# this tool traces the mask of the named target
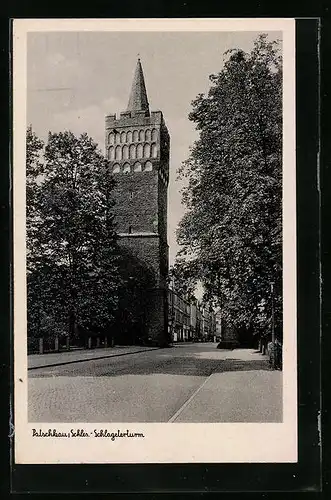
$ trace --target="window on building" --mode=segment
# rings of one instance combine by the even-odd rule
[[[120,160],[122,156],[122,150],[120,146],[116,146],[115,155],[115,159]]]
[[[115,143],[118,144],[120,143],[120,134],[117,132],[115,136]]]
[[[136,147],[133,143],[131,146],[130,144],[129,153],[130,159],[135,159],[136,157]]]
[[[130,224],[129,228],[128,232],[130,233],[128,234],[132,234],[132,227]]]
[[[140,130],[139,133],[139,141],[143,142],[145,138],[145,134],[143,130]]]
[[[149,161],[148,160],[145,164],[144,169],[144,171],[151,171],[153,170],[153,166],[151,162]]]
[[[138,142],[138,131],[136,130],[134,130],[133,135],[133,142]]]
[[[124,143],[126,140],[126,132],[123,131],[120,136],[121,142],[122,143]]]
[[[127,142],[130,143],[132,142],[132,133],[133,132],[129,131],[127,133]]]
[[[155,142],[153,145],[152,143],[151,150],[151,156],[154,158],[158,157],[157,156],[157,148]]]
[[[140,162],[136,162],[134,166],[134,172],[141,172],[142,170],[142,166]]]
[[[149,158],[150,156],[150,146],[149,144],[145,144],[144,147],[143,151],[143,155],[145,158]]]
[[[138,144],[137,149],[137,158],[139,158],[139,159],[143,157],[143,146],[142,144]]]
[[[158,130],[154,129],[153,128],[151,137],[152,141],[156,141],[157,139],[157,131]]]
[[[130,199],[133,199],[134,195],[133,191],[130,191],[129,195]]]
[[[125,163],[123,167],[123,173],[130,173],[131,169],[130,165],[129,163]]]
[[[108,153],[108,159],[110,160],[114,160],[114,148],[112,145],[110,148],[109,146]]]
[[[113,167],[113,174],[120,173],[120,165],[118,164],[114,164]]]
[[[150,142],[151,140],[151,130],[147,129],[145,133],[145,140]]]
[[[108,138],[108,143],[112,145],[113,143],[114,145],[114,135],[111,131],[111,133],[109,133]]]
[[[123,159],[128,159],[129,157],[129,149],[127,145],[125,145],[123,146],[122,155]]]

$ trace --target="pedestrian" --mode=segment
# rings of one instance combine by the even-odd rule
[[[275,341],[274,352],[275,350],[275,368],[278,369],[282,370],[282,345],[280,341],[276,338]]]
[[[269,358],[269,366],[272,367],[273,367],[275,358],[275,347],[273,342],[271,341],[269,341],[267,345],[267,350]]]

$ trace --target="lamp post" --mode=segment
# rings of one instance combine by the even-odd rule
[[[272,341],[274,344],[275,340],[275,336],[274,319],[274,282],[272,282],[270,283],[271,289],[271,327]]]
[[[272,365],[274,369],[276,365],[276,354],[275,337],[274,318],[274,282],[270,282],[271,292],[271,337],[273,353]]]

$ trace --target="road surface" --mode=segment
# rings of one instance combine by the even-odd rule
[[[28,406],[28,421],[33,422],[173,422],[282,422],[282,372],[270,370],[266,357],[250,349],[220,350],[212,343],[196,344],[182,344],[166,349],[159,349],[111,358],[90,360],[61,366],[43,367],[29,371]]]

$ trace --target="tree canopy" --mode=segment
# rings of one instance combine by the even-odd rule
[[[193,108],[189,116],[199,132],[199,138],[193,145],[190,156],[181,168],[179,174],[187,179],[187,186],[183,191],[183,201],[187,210],[178,227],[177,239],[181,247],[175,267],[177,274],[185,276],[192,287],[192,280],[201,280],[207,297],[222,307],[223,317],[235,327],[260,328],[262,323],[265,329],[270,312],[271,281],[274,285],[275,318],[279,328],[281,323],[282,285],[282,65],[279,42],[269,42],[266,36],[262,35],[257,39],[251,52],[247,53],[239,49],[228,51],[225,55],[225,61],[220,73],[210,76],[211,86],[207,95],[199,94],[192,104]]]
[[[118,252],[112,211],[113,203],[111,195],[113,180],[109,172],[108,163],[91,138],[86,133],[77,138],[71,132],[49,133],[47,144],[42,143],[29,127],[27,134],[27,258],[28,280],[28,325],[30,333],[40,336],[51,335],[61,332],[74,335],[77,326],[101,329],[108,329],[116,314],[120,278],[118,268]]]

